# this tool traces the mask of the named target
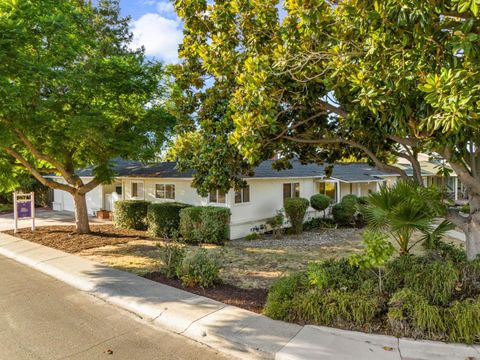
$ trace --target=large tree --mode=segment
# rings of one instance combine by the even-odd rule
[[[0,2],[0,154],[1,180],[12,180],[19,167],[29,172],[44,185],[70,193],[74,198],[77,232],[84,233],[90,232],[85,194],[100,184],[111,182],[115,175],[110,160],[118,156],[128,159],[148,160],[156,155],[164,142],[166,134],[173,124],[172,117],[163,109],[163,72],[160,64],[146,60],[142,49],[130,50],[131,35],[128,29],[128,20],[119,16],[118,0],[100,0],[93,5],[87,0],[22,0],[5,0]],[[94,178],[86,183],[74,171],[86,166],[93,166]],[[60,175],[63,182],[45,176],[49,174]]]
[[[178,147],[181,163],[213,173],[221,170],[223,177],[197,177],[197,185],[202,189],[214,186],[227,188],[238,182],[243,170],[280,151],[285,159],[296,156],[305,161],[334,161],[346,155],[367,156],[378,168],[408,177],[404,171],[388,162],[389,155],[405,157],[411,162],[416,182],[422,183],[417,153],[422,152],[435,153],[451,166],[468,190],[471,214],[466,218],[451,210],[447,217],[463,229],[467,238],[467,257],[473,260],[480,252],[480,122],[478,114],[480,102],[480,26],[477,0],[370,0],[318,1],[298,0],[285,2],[286,17],[279,19],[277,1],[222,0],[209,5],[202,1],[177,0],[176,7],[185,24],[185,39],[180,54],[186,61],[176,69],[178,79],[177,100],[191,125],[183,127],[185,135],[179,137]],[[224,161],[197,161],[206,153],[228,149],[232,152]],[[190,147],[187,138],[194,138],[198,145]],[[213,95],[221,88],[225,89],[221,98]],[[204,81],[210,78],[209,87],[204,87]],[[210,115],[201,111],[209,107]],[[221,102],[223,111],[216,111]],[[219,53],[224,61],[217,61]]]

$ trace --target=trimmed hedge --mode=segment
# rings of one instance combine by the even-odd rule
[[[195,206],[182,209],[180,212],[180,232],[185,242],[200,243],[222,243],[230,238],[230,209],[221,207],[209,206]]]
[[[305,216],[306,211],[309,206],[309,201],[304,198],[287,198],[284,203],[285,212],[287,215],[291,223],[293,233],[300,234],[303,230],[303,224]]]
[[[156,203],[148,205],[147,218],[148,232],[150,236],[159,237],[170,237],[174,232],[178,230],[180,222],[180,211],[185,208],[190,207],[191,205],[175,202],[168,202],[164,203]]]
[[[123,200],[114,202],[114,225],[120,228],[139,230],[147,230],[147,224],[146,220],[148,207],[150,204],[150,202],[141,200]]]

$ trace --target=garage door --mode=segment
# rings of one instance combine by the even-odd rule
[[[74,205],[73,196],[67,192],[63,192],[63,207],[65,211],[70,211],[74,212]]]

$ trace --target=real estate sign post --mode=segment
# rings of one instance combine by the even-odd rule
[[[14,233],[16,233],[18,229],[18,219],[31,219],[32,223],[31,228],[33,232],[35,229],[35,205],[34,192],[29,193],[25,194],[14,192],[13,196],[14,204]]]

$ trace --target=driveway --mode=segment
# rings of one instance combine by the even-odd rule
[[[36,217],[35,222],[36,226],[59,225],[74,225],[74,213],[70,212],[62,211],[54,211],[46,209],[36,209]],[[8,214],[4,214],[0,215],[0,231],[13,230],[14,226],[13,213]],[[19,228],[29,228],[31,225],[31,220],[19,220],[18,224]],[[91,217],[90,220],[91,224],[99,223],[103,223],[107,224],[112,222],[108,220],[103,220]]]
[[[156,329],[137,319],[131,314],[110,305],[105,302],[27,267],[19,264],[0,255],[1,284],[0,289],[0,359],[16,360],[25,359],[108,359],[142,360],[146,359],[175,360],[227,360],[213,350],[179,335]]]

